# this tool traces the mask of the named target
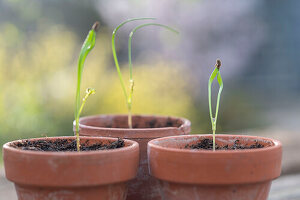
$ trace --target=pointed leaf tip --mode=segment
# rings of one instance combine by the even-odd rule
[[[100,24],[97,20],[93,25],[92,28],[93,30],[97,32],[99,28]]]
[[[219,69],[220,69],[221,64],[221,60],[219,59],[217,59],[216,62],[216,68]]]

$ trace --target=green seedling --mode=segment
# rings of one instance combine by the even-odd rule
[[[220,72],[221,61],[218,59],[216,62],[215,68],[211,75],[209,79],[208,86],[208,91],[209,109],[210,115],[212,127],[213,135],[213,151],[215,151],[215,136],[217,120],[219,108],[219,104],[221,93],[223,89],[223,83]],[[212,82],[216,77],[219,85],[219,89],[218,93],[216,106],[215,115],[213,116],[212,112],[211,93]]]
[[[99,27],[99,23],[97,21],[93,26],[91,30],[89,32],[85,40],[81,49],[78,61],[77,83],[76,96],[75,109],[74,116],[75,114],[76,131],[75,129],[76,135],[76,143],[77,151],[80,151],[80,147],[79,128],[79,119],[80,115],[88,97],[93,94],[95,94],[95,90],[91,88],[86,89],[86,94],[81,103],[80,98],[80,93],[81,83],[84,65],[87,56],[94,47],[95,46],[96,38],[96,31],[97,31]]]
[[[179,32],[172,28],[168,26],[162,24],[154,23],[148,23],[140,25],[136,27],[131,31],[129,35],[128,46],[128,55],[129,75],[129,95],[128,95],[119,65],[116,52],[115,43],[115,36],[118,30],[124,25],[129,22],[139,20],[146,20],[146,19],[150,20],[154,20],[156,18],[133,18],[135,19],[130,19],[123,22],[118,26],[114,29],[112,36],[112,47],[113,55],[118,74],[123,92],[126,100],[126,103],[128,111],[128,127],[132,129],[132,99],[134,88],[134,83],[132,69],[132,55],[131,51],[132,41],[133,35],[137,30],[147,26],[159,26],[178,34]]]

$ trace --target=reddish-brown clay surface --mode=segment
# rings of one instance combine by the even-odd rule
[[[215,151],[209,150],[187,149],[184,146],[195,144],[205,138],[211,138],[211,135],[191,135],[187,136],[177,136],[161,138],[153,140],[148,143],[148,157],[150,174],[161,181],[161,193],[164,200],[196,200],[200,199],[211,200],[266,200],[268,195],[272,180],[280,176],[281,170],[282,148],[281,143],[275,140],[260,137],[250,136],[226,135],[216,135],[216,143],[223,145],[227,144],[232,145],[237,140],[244,144],[250,145],[255,143],[256,141],[269,147],[256,149],[238,150],[221,150]]]
[[[128,140],[124,140],[126,146],[118,149],[78,152],[46,152],[16,149],[9,144],[17,141],[6,143],[3,147],[3,153],[5,172],[7,179],[14,182],[19,200],[125,200],[127,191],[127,182],[135,177],[138,169],[139,155],[139,147],[138,143]],[[105,144],[111,142],[116,141],[116,138],[98,137],[81,137],[82,142],[87,141],[92,144],[101,142]],[[46,138],[30,139],[33,140],[46,139],[46,140],[69,139],[75,139],[75,137],[54,137],[52,138]]]
[[[162,137],[187,134],[190,132],[190,121],[184,118],[180,118],[161,116],[133,115],[133,129],[128,129],[127,115],[99,115],[95,116],[84,117],[80,119],[80,136],[99,136],[118,137],[133,140],[139,143],[140,149],[140,161],[137,178],[131,181],[129,185],[127,200],[161,200],[162,198],[159,192],[159,184],[157,180],[150,176],[148,171],[147,150],[147,143],[153,139]]]

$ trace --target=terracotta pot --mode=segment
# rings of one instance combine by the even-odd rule
[[[211,200],[266,200],[268,195],[272,180],[280,176],[281,170],[282,148],[281,143],[275,140],[261,137],[232,135],[216,135],[216,144],[227,144],[232,145],[237,138],[243,144],[252,144],[256,141],[263,144],[271,144],[271,146],[258,149],[244,150],[218,150],[213,152],[212,150],[193,150],[183,148],[188,144],[194,144],[201,139],[207,138],[211,138],[211,135],[191,135],[187,136],[178,136],[161,138],[153,140],[148,143],[148,154],[150,174],[161,181],[161,192],[164,200],[196,200],[200,199]]]
[[[140,163],[137,178],[129,183],[128,200],[161,200],[161,196],[159,193],[159,185],[158,181],[150,176],[148,171],[147,152],[147,143],[151,140],[157,138],[168,136],[188,134],[190,131],[190,123],[189,119],[161,116],[133,115],[133,129],[128,129],[127,115],[100,115],[94,116],[84,117],[80,119],[80,136],[101,136],[116,137],[134,140],[140,144]],[[166,124],[166,123],[175,127],[152,128],[146,128],[150,123],[154,124],[156,122],[159,124]],[[110,127],[112,128],[105,128]]]
[[[15,186],[19,200],[122,200],[126,199],[127,187],[126,182],[134,178],[137,172],[139,157],[139,147],[138,143],[129,140],[125,140],[125,147],[111,150],[76,152],[48,152],[21,150],[11,147],[10,144],[17,141],[6,143],[3,147],[3,154],[6,178],[15,183]],[[87,141],[91,144],[98,142],[107,143],[117,140],[115,138],[95,137],[81,137],[82,142]],[[53,137],[49,138],[38,138],[47,140],[66,139],[74,140],[75,137]],[[29,139],[32,140],[39,140],[37,139]]]

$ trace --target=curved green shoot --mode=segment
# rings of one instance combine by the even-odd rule
[[[94,93],[94,90],[89,90],[90,94],[85,97],[81,106],[80,105],[80,91],[82,76],[84,65],[86,58],[90,51],[94,48],[96,40],[96,32],[99,26],[99,22],[95,22],[91,30],[89,32],[84,42],[80,52],[78,63],[77,82],[76,96],[75,109],[74,116],[75,114],[76,132],[76,141],[77,151],[80,151],[80,147],[79,130],[79,118],[84,104],[89,95]]]
[[[119,65],[119,64],[116,52],[115,43],[115,39],[117,31],[124,25],[128,23],[133,21],[144,20],[155,20],[155,18],[131,18],[133,19],[129,19],[123,22],[115,28],[112,34],[112,51],[115,64],[118,74],[121,85],[126,101],[127,106],[128,108],[128,102],[127,104],[128,97],[124,81],[122,75]],[[132,126],[129,126],[129,128],[132,128]]]
[[[128,115],[128,125],[131,129],[132,127],[132,116],[131,112],[132,106],[132,99],[134,87],[134,82],[132,72],[132,55],[131,50],[133,34],[138,30],[144,27],[149,26],[157,26],[162,27],[177,34],[179,34],[180,33],[176,30],[168,26],[162,24],[156,23],[146,23],[148,24],[143,24],[138,26],[133,29],[129,35],[128,46],[128,54],[129,72],[129,82],[130,84],[129,95],[127,99]]]
[[[219,104],[221,93],[223,89],[223,83],[220,72],[221,61],[218,59],[216,62],[215,68],[211,75],[209,79],[208,87],[208,91],[209,109],[210,115],[212,127],[213,135],[213,151],[215,151],[215,136],[217,120],[219,108]],[[218,93],[216,107],[215,114],[214,117],[212,113],[211,98],[211,89],[212,83],[213,81],[216,77],[219,85],[219,89]]]

